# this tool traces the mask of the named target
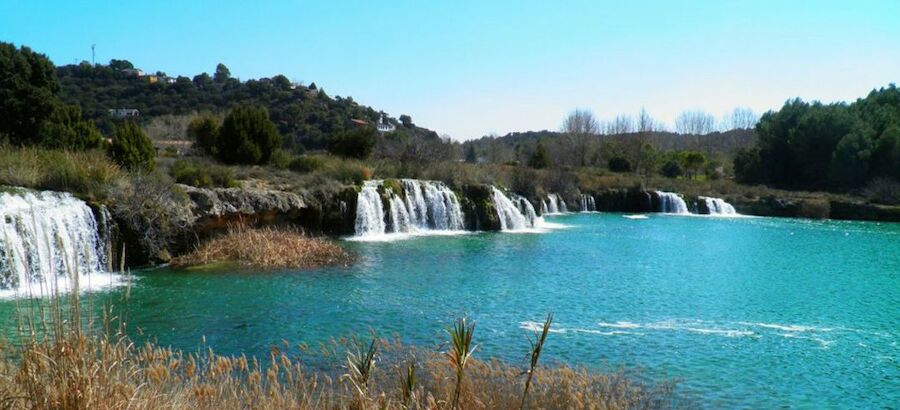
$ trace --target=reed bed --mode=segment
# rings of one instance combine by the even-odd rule
[[[359,351],[348,349],[346,364],[331,371],[311,370],[301,358],[307,356],[274,347],[269,357],[263,360],[238,356],[220,356],[209,350],[197,353],[186,353],[152,344],[136,346],[126,337],[94,337],[72,333],[61,340],[30,343],[16,351],[15,358],[0,362],[0,407],[31,409],[393,409],[642,409],[676,407],[671,384],[652,387],[634,381],[622,372],[606,374],[565,366],[534,369],[526,404],[522,401],[525,387],[524,369],[501,361],[469,359],[462,384],[458,384],[458,368],[448,362],[447,352],[420,352],[398,343],[378,340]]]
[[[228,233],[205,242],[191,253],[174,258],[171,263],[174,267],[186,267],[225,262],[237,264],[244,267],[262,269],[308,269],[326,266],[346,265],[352,262],[352,256],[341,247],[328,239],[308,237],[301,231],[289,228],[231,228]]]

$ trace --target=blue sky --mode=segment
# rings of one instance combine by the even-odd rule
[[[852,100],[875,88],[900,81],[900,1],[424,1],[157,1],[149,2],[0,0],[0,40],[29,46],[48,55],[58,65],[91,59],[90,44],[97,44],[97,62],[123,57],[144,70],[191,76],[225,62],[234,76],[244,79],[284,74],[295,81],[315,82],[331,95],[347,96],[395,115],[410,114],[416,123],[460,139],[525,130],[556,129],[567,112],[576,107],[592,109],[601,119],[646,108],[655,118],[670,124],[682,110],[703,109],[719,116],[737,106],[747,106],[759,112],[778,107],[793,96],[826,101]]]

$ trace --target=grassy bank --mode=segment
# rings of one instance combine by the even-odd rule
[[[189,267],[225,263],[232,264],[247,268],[262,269],[307,269],[327,266],[346,265],[352,262],[353,257],[338,245],[328,239],[308,237],[298,230],[286,228],[263,228],[259,229],[235,228],[223,235],[209,240],[190,253],[174,258],[171,263],[175,267]]]

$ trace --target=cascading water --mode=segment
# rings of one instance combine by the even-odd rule
[[[539,223],[540,219],[536,214],[532,205],[527,199],[513,194],[514,199],[510,199],[501,191],[495,187],[492,187],[492,197],[500,222],[501,230],[506,231],[512,231],[533,228]]]
[[[380,195],[377,190],[382,181],[366,181],[358,195],[355,224],[355,232],[357,236],[366,236],[385,233],[386,224],[384,220],[384,213],[383,206]]]
[[[690,213],[684,200],[678,194],[669,192],[657,191],[660,201],[660,207],[659,211],[664,213],[681,214],[688,214]]]
[[[738,215],[735,209],[732,205],[720,198],[706,197],[700,197],[698,199],[704,200],[710,215]]]
[[[520,212],[530,224],[533,228],[536,224],[536,220],[537,222],[539,217],[537,214],[532,204],[524,197],[514,194],[510,194],[511,200],[515,203],[517,207]]]
[[[462,231],[465,227],[461,207],[455,193],[441,182],[404,179],[399,181],[404,192],[396,193],[392,188],[384,186],[384,181],[376,180],[366,182],[358,195],[355,227],[356,237],[363,237],[381,235],[388,233],[416,233],[426,231]],[[389,205],[389,211],[386,213],[380,190],[383,192]]]
[[[592,195],[586,194],[581,194],[580,198],[581,212],[596,212],[596,206],[595,199]]]
[[[547,214],[555,214],[564,213],[568,212],[566,204],[562,197],[556,194],[548,194],[547,197],[548,198],[547,205]]]
[[[98,224],[91,209],[82,201],[67,193],[26,191],[19,193],[0,193],[0,290],[0,295],[48,295],[55,291],[69,290],[73,284],[71,279],[77,278],[79,288],[84,289],[116,283],[116,278],[106,272],[107,245],[98,232]]]

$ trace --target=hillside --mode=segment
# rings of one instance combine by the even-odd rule
[[[307,85],[293,83],[284,75],[241,81],[231,76],[226,66],[219,64],[214,75],[202,73],[190,78],[184,76],[170,77],[161,72],[145,73],[125,60],[111,60],[109,64],[93,66],[86,62],[76,65],[57,66],[56,72],[60,85],[59,97],[63,102],[80,105],[85,117],[94,120],[102,130],[109,130],[112,120],[108,110],[115,109],[139,110],[140,116],[136,118],[144,124],[155,118],[171,115],[184,115],[202,112],[220,114],[237,105],[254,104],[264,106],[284,139],[286,147],[299,151],[324,148],[328,137],[352,127],[354,119],[376,124],[383,122],[412,131],[417,135],[434,134],[429,130],[415,127],[410,117],[405,115],[394,118],[371,107],[359,104],[350,97],[330,96],[314,83]]]

